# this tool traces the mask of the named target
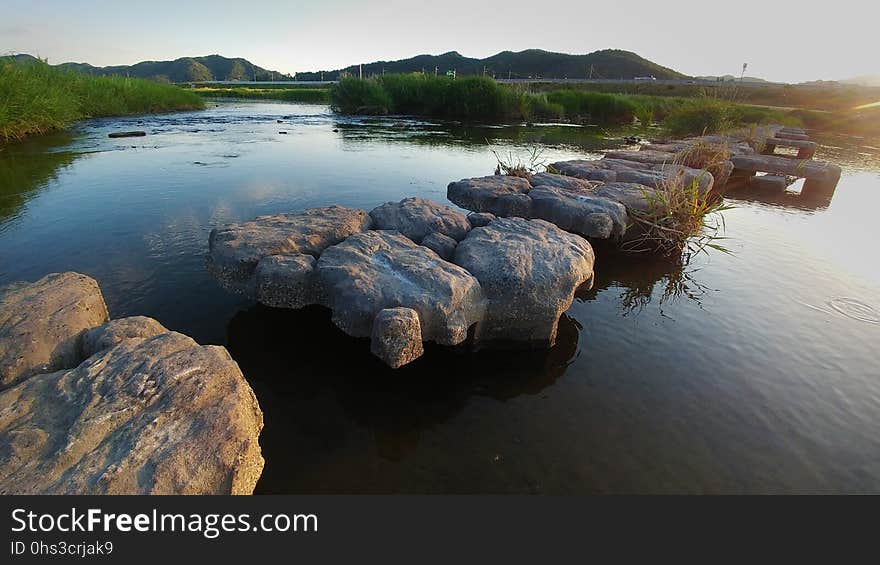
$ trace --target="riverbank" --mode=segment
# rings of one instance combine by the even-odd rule
[[[172,85],[145,80],[120,77],[96,77],[88,74],[54,68],[42,62],[23,64],[5,61],[0,63],[0,120],[0,143],[19,141],[30,135],[65,129],[75,121],[87,118],[204,109],[204,100],[193,93]]]
[[[329,89],[323,88],[265,88],[237,87],[233,88],[225,87],[201,87],[191,90],[197,95],[208,98],[232,98],[262,100],[278,100],[290,102],[321,103],[330,103]]]
[[[386,75],[370,79],[344,78],[330,89],[330,104],[335,111],[345,114],[401,114],[468,121],[562,121],[603,125],[623,125],[637,122],[645,128],[653,124],[669,125],[672,135],[714,133],[752,124],[782,123],[788,125],[803,125],[798,116],[784,110],[738,104],[716,97],[683,98],[598,92],[572,89],[559,89],[546,92],[534,91],[518,86],[503,85],[488,77],[467,77],[456,79],[450,77],[422,75]]]

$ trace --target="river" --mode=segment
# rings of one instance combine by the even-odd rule
[[[252,217],[333,204],[367,208],[415,194],[444,203],[449,181],[490,174],[496,165],[491,151],[525,157],[537,146],[544,161],[601,156],[601,150],[627,146],[621,137],[593,128],[555,126],[483,127],[399,118],[343,118],[323,106],[264,102],[214,102],[203,112],[86,121],[69,132],[39,138],[0,149],[0,284],[75,269],[99,281],[112,316],[148,315],[202,343],[226,345],[254,389],[266,417],[261,443],[266,463],[257,493],[879,493],[880,489],[880,269],[875,221],[880,207],[880,140],[825,136],[816,158],[840,163],[845,172],[830,204],[815,205],[799,200],[796,185],[785,196],[729,198],[734,208],[725,213],[728,254],[714,251],[678,266],[663,261],[598,255],[594,288],[581,290],[561,322],[558,344],[548,352],[468,351],[429,346],[424,357],[395,373],[370,355],[368,342],[343,335],[318,306],[296,311],[270,309],[222,291],[205,268],[208,234],[215,226]],[[147,137],[108,140],[109,131],[145,129]]]

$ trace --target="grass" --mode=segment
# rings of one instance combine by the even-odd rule
[[[215,98],[267,99],[295,102],[318,103],[326,103],[330,102],[329,89],[305,88],[254,88],[248,87],[226,88],[210,88],[192,88],[192,92],[204,97]]]
[[[802,126],[803,122],[798,116],[790,112],[778,109],[743,105],[712,97],[706,96],[683,101],[679,106],[668,113],[662,123],[670,135],[680,137],[684,136],[717,133],[749,125],[776,124]]]
[[[76,120],[92,117],[153,113],[204,108],[204,101],[195,94],[175,86],[145,80],[120,77],[96,77],[88,74],[54,68],[42,62],[24,64],[2,61],[0,65],[0,142],[9,142],[23,139],[27,136],[66,128]]]

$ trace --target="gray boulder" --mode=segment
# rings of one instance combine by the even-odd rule
[[[530,213],[531,201],[527,193],[532,189],[528,180],[518,177],[507,175],[494,175],[485,177],[465,179],[449,184],[447,190],[448,199],[459,206],[475,212],[486,212],[505,217],[510,216],[529,217]]]
[[[222,346],[201,346],[182,334],[167,332],[152,337],[123,339],[116,345],[98,352],[74,369],[36,375],[0,393],[0,450],[0,494],[251,494],[264,466],[257,438],[264,422],[256,399],[238,367]],[[106,329],[104,336],[127,334],[128,323]]]
[[[596,195],[608,199],[615,201],[625,206],[627,210],[644,213],[650,212],[653,206],[651,202],[656,196],[656,192],[653,188],[639,184],[633,183],[615,182],[617,183],[607,183],[596,190]]]
[[[450,237],[436,232],[428,235],[422,240],[421,245],[434,251],[443,259],[448,261],[451,260],[458,242]]]
[[[488,302],[485,319],[476,327],[475,339],[478,343],[511,342],[548,347],[555,343],[558,322],[561,315],[571,304],[576,288],[592,277],[594,257],[590,244],[579,236],[567,233],[549,222],[516,218],[503,218],[494,221],[487,226],[473,229],[456,249],[454,262],[471,272],[480,282]]]
[[[375,318],[382,309],[400,307],[410,308],[417,312],[421,327],[422,339],[446,345],[458,344],[466,339],[468,328],[482,318],[485,310],[485,299],[478,280],[462,268],[440,259],[437,254],[396,232],[388,231],[368,231],[351,236],[343,242],[325,250],[317,262],[316,273],[325,305],[333,311],[332,319],[339,328],[355,337],[371,337]]]
[[[604,182],[613,182],[617,180],[617,175],[616,171],[606,168],[599,160],[572,160],[553,163],[549,166],[558,171],[563,175],[580,179]]]
[[[497,217],[493,214],[485,212],[473,212],[468,214],[467,218],[472,227],[481,227],[487,225]]]
[[[271,307],[300,308],[320,301],[314,274],[316,260],[313,256],[305,254],[275,255],[265,257],[259,262],[255,271],[255,298],[261,303]]]
[[[102,325],[84,332],[81,343],[82,359],[90,357],[96,353],[110,348],[127,339],[142,339],[169,332],[164,326],[154,319],[143,316],[135,316],[113,320]]]
[[[530,194],[533,201],[532,210],[533,217],[548,221],[565,230],[582,236],[602,239],[622,237],[626,230],[628,218],[624,206],[615,201],[596,196],[593,192],[581,193],[548,186],[542,186],[532,190]]]
[[[409,308],[390,308],[381,310],[375,317],[371,336],[371,352],[392,368],[398,368],[415,360],[423,354],[421,328],[417,312]]]
[[[448,206],[444,206],[423,198],[415,197],[410,197],[397,202],[388,202],[370,211],[374,229],[385,230],[396,230],[417,243],[421,243],[426,236],[436,232],[450,237],[456,241],[463,239],[471,227],[465,215]]]
[[[254,273],[258,264],[264,257],[278,255],[293,255],[304,254],[316,257],[329,246],[337,244],[349,236],[370,228],[371,220],[366,211],[336,206],[305,210],[299,213],[259,217],[251,221],[213,229],[209,238],[208,266],[224,288],[254,298],[256,293]]]
[[[560,174],[545,172],[532,175],[530,182],[533,188],[544,187],[552,187],[579,193],[590,193],[599,183],[587,181],[585,180]]]
[[[78,273],[67,272],[50,274],[32,284],[21,284],[5,289],[0,296],[0,389],[7,387],[34,374],[75,367],[81,360],[81,336],[84,331],[107,322],[109,318],[107,308],[97,282],[90,277]]]

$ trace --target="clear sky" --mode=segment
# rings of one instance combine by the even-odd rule
[[[695,0],[561,1],[436,0],[429,2],[397,0],[325,0],[319,1],[205,0],[4,0],[0,28],[0,53],[23,52],[48,58],[51,63],[75,61],[101,66],[211,54],[243,57],[264,68],[285,72],[331,69],[377,60],[393,60],[424,53],[437,54],[454,50],[471,57],[484,57],[500,51],[534,48],[571,53],[584,53],[607,48],[626,49],[689,75],[739,74],[743,62],[749,62],[748,75],[791,82],[821,79],[844,79],[866,74],[880,74],[880,58],[877,53],[879,8],[875,0],[836,0],[831,2],[772,0],[740,0],[732,2],[700,2]]]

